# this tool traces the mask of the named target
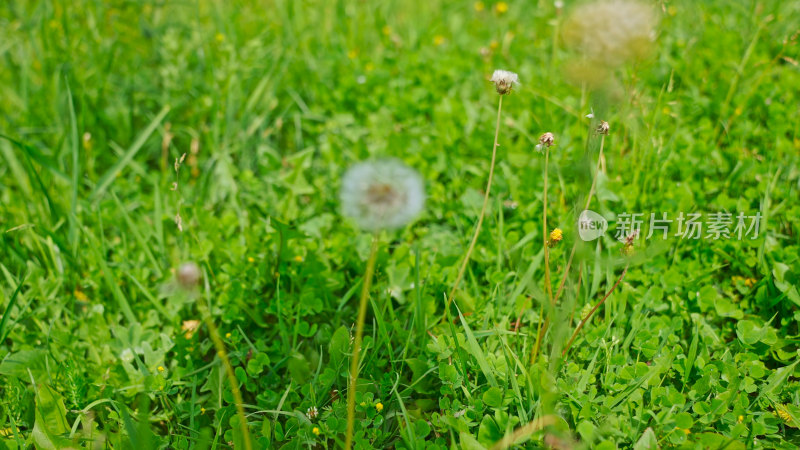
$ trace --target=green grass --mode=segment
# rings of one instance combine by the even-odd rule
[[[356,406],[357,448],[489,448],[521,427],[516,448],[539,448],[559,439],[579,448],[798,448],[800,419],[800,107],[800,5],[787,1],[657,1],[658,35],[652,56],[618,71],[611,95],[575,87],[563,74],[571,56],[559,33],[565,21],[549,1],[509,1],[505,14],[487,3],[418,0],[374,2],[292,1],[187,1],[10,0],[0,6],[0,277],[0,448],[243,448],[233,395],[202,316],[207,301],[240,383],[254,448],[339,448],[344,442],[350,342],[371,236],[338,215],[338,178],[351,163],[379,156],[395,156],[419,171],[427,182],[427,209],[414,225],[382,236],[365,330]],[[549,155],[548,228],[562,227],[565,237],[548,255],[555,289],[578,237],[574,223],[591,185],[600,139],[591,130],[601,118],[611,125],[592,209],[613,220],[620,213],[760,212],[763,218],[758,239],[642,239],[627,262],[612,236],[579,246],[558,307],[546,302],[542,245],[543,156],[534,150],[540,134],[550,130],[557,140]],[[517,71],[523,84],[504,100],[496,172],[485,222],[456,299],[443,324],[444,306],[482,204],[494,131],[497,96],[488,78],[497,67]],[[174,270],[184,261],[196,261],[204,271],[199,300],[181,293],[174,280]],[[583,328],[566,356],[560,353],[581,318],[613,285],[629,261],[627,276]],[[552,318],[535,365],[530,363],[541,313]],[[522,328],[511,330],[521,311]]]

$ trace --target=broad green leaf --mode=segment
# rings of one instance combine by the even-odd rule
[[[60,449],[71,446],[72,442],[67,437],[70,431],[70,428],[66,418],[66,409],[61,396],[46,384],[40,384],[37,388],[36,395],[35,420],[33,429],[31,435],[36,447],[41,450]]]

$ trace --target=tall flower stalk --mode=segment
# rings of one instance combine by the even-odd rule
[[[243,405],[243,398],[229,357],[211,314],[210,306],[202,302],[198,302],[204,320],[208,329],[209,335],[215,347],[217,356],[219,357],[225,370],[231,389],[240,424],[240,430],[242,434],[243,445],[245,450],[252,450],[251,438]],[[201,269],[193,262],[189,262],[181,265],[176,272],[176,278],[179,286],[184,289],[187,294],[193,297],[196,293],[196,289],[200,283],[201,277]]]
[[[423,210],[425,196],[422,179],[414,170],[395,160],[380,160],[353,165],[344,175],[340,195],[343,215],[352,218],[360,228],[372,232],[372,243],[366,266],[361,292],[350,366],[347,405],[347,423],[345,443],[345,449],[352,449],[355,420],[355,398],[357,390],[360,358],[369,294],[374,274],[379,246],[379,231],[401,228],[411,221]]]
[[[447,312],[462,280],[478,238],[488,205],[489,201],[496,159],[501,118],[503,96],[509,94],[512,90],[514,85],[519,84],[518,75],[515,73],[503,70],[495,70],[490,81],[494,83],[496,90],[499,96],[495,132],[488,178],[481,210],[477,220],[472,238],[466,253],[462,261],[455,281],[447,298],[445,309],[445,313],[442,320],[447,316]]]
[[[597,182],[604,158],[604,146],[605,138],[608,134],[610,129],[608,122],[601,120],[595,131],[601,138],[599,152],[590,190],[587,196],[584,210],[588,210],[592,199],[595,193]],[[551,305],[555,306],[560,298],[576,252],[578,241],[576,240],[573,244],[571,251],[555,296],[551,298]],[[540,320],[537,332],[537,337],[535,345],[531,355],[531,363],[534,363],[538,354],[543,337],[549,326],[550,321],[548,316],[543,323]],[[549,278],[548,252],[547,245],[545,245],[545,250],[546,279]],[[520,320],[518,317],[515,331],[519,326]],[[545,192],[546,190],[547,180],[545,171]],[[547,283],[548,289],[551,285]],[[593,117],[593,114],[587,117]],[[545,222],[546,220],[546,211],[545,213]]]
[[[608,134],[610,129],[609,123],[601,120],[595,131],[601,136],[601,140],[596,167],[589,193],[586,200],[584,210],[588,210],[595,192],[598,177],[601,170],[602,163],[604,159],[604,146],[605,138]],[[555,297],[554,302],[557,303],[559,299],[566,281],[577,247],[577,241],[575,241],[571,250],[570,255]]]
[[[359,365],[359,357],[362,343],[364,326],[370,289],[374,271],[379,244],[379,236],[376,232],[373,236],[371,248],[367,263],[361,291],[357,321],[350,367],[349,378],[349,385],[347,403],[348,420],[347,425],[345,449],[350,449],[352,445],[352,438],[354,429],[355,407],[355,395],[357,388]]]
[[[547,209],[548,193],[549,148],[554,144],[554,138],[553,134],[548,132],[542,135],[536,149],[544,149],[545,157],[543,180],[543,243],[545,279],[544,278],[545,290],[551,309],[554,305],[550,275],[548,231],[547,221],[548,207]],[[531,360],[532,364],[535,361],[541,341],[544,330],[541,320],[542,307],[540,310],[540,319],[537,334],[537,338]]]
[[[242,434],[243,444],[245,450],[252,450],[251,438],[243,405],[244,404],[242,395],[238,385],[238,381],[235,374],[224,344],[214,323],[209,310],[203,316],[211,338],[215,346],[217,353],[225,369],[226,375],[230,385],[240,423],[240,430]]]

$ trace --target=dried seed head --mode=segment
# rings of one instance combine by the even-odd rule
[[[495,84],[496,90],[501,96],[511,92],[514,85],[519,85],[519,79],[516,73],[504,70],[495,70],[490,80],[491,82]]]
[[[638,231],[633,231],[623,239],[623,247],[620,251],[626,256],[631,256],[634,252],[634,242],[638,235]]]
[[[178,282],[184,289],[191,289],[197,286],[201,278],[201,272],[199,266],[193,262],[188,262],[181,265],[178,269],[176,276]]]
[[[555,144],[554,143],[554,136],[551,132],[547,132],[543,134],[542,134],[540,138],[539,139],[539,144],[543,146],[550,147]]]
[[[606,135],[609,133],[610,127],[608,122],[604,121],[601,120],[599,124],[596,129],[597,134],[602,134]]]

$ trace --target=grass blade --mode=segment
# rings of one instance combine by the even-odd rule
[[[137,138],[122,157],[101,177],[90,198],[95,201],[108,187],[117,175],[135,156],[150,136],[160,124],[170,110],[170,106],[164,106],[157,115],[146,128]]]

